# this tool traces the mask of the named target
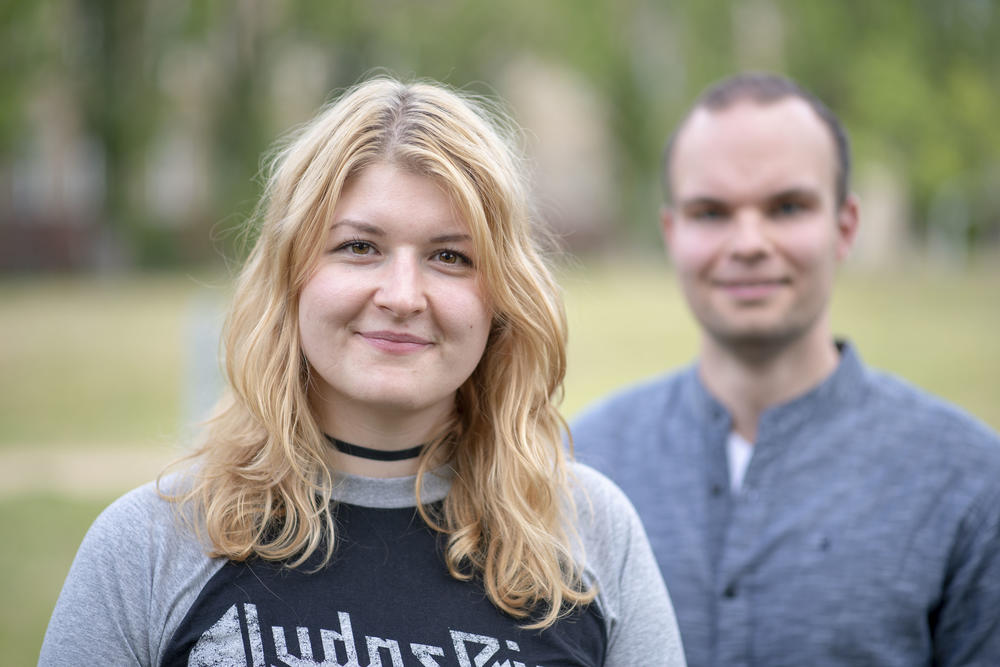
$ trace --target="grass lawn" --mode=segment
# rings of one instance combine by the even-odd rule
[[[940,268],[902,268],[895,272],[877,273],[845,272],[840,276],[832,308],[832,323],[835,334],[853,340],[866,362],[899,375],[961,406],[1000,430],[1000,288],[1000,262],[985,263],[962,274]],[[565,272],[560,282],[565,286],[570,335],[568,371],[564,412],[571,416],[594,399],[619,386],[692,361],[697,353],[697,330],[665,262],[649,261],[616,265],[602,264]]]
[[[106,280],[57,278],[0,282],[0,366],[5,380],[0,386],[0,448],[21,445],[37,446],[132,443],[175,436],[182,407],[181,385],[185,359],[185,339],[191,317],[203,295],[212,293],[210,288],[190,277],[172,275],[124,277]]]
[[[0,281],[0,529],[6,537],[0,551],[0,653],[8,664],[34,664],[48,617],[79,541],[98,511],[119,492],[150,477],[152,469],[130,459],[140,450],[165,460],[197,408],[191,408],[193,394],[203,404],[210,395],[214,344],[204,342],[204,330],[218,325],[217,303],[226,298],[225,282],[205,282],[186,276],[139,276],[110,280],[69,278]],[[878,274],[844,273],[833,308],[834,330],[854,340],[868,364],[883,367],[955,402],[1000,429],[1000,264],[984,265],[963,274],[924,268]],[[570,417],[591,401],[617,387],[691,361],[697,352],[697,334],[664,261],[626,261],[560,270],[570,324],[569,368],[563,411]],[[75,481],[102,480],[87,487],[62,482],[68,473]],[[58,471],[53,460],[69,462]]]
[[[0,530],[5,537],[0,552],[0,649],[4,665],[33,665],[37,663],[39,650],[50,615],[74,554],[87,528],[111,497],[84,500],[45,494],[27,494],[16,497],[0,498]]]
[[[99,279],[59,279],[0,281],[0,449],[15,447],[133,446],[176,442],[179,432],[210,404],[215,374],[215,339],[210,330],[219,326],[220,308],[228,292],[224,281],[170,275]],[[867,363],[895,372],[959,404],[1000,429],[1000,267],[986,264],[965,274],[928,269],[879,274],[844,273],[833,306],[834,330],[856,342]],[[560,270],[570,324],[569,368],[563,409],[570,417],[594,399],[619,386],[690,361],[697,352],[697,332],[664,262],[629,260]]]

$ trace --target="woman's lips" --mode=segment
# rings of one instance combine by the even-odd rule
[[[364,340],[377,349],[390,353],[399,354],[406,354],[425,350],[433,344],[430,340],[410,334],[390,331],[363,331],[358,333]]]

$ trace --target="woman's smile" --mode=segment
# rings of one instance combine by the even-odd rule
[[[366,342],[375,348],[386,353],[403,355],[421,352],[430,349],[433,344],[431,340],[418,336],[390,331],[378,330],[380,331],[361,331],[357,334]]]

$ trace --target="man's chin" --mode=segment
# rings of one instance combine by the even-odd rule
[[[758,326],[735,328],[710,328],[706,331],[717,345],[738,355],[754,358],[761,357],[770,357],[782,351],[801,337],[803,332],[795,328],[774,326]]]

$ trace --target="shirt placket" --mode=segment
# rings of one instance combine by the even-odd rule
[[[764,461],[752,459],[741,488],[732,497],[731,509],[716,580],[717,628],[717,653],[714,664],[742,667],[752,665],[752,615],[754,611],[752,566],[760,543],[760,536],[766,532],[766,509],[763,502],[763,488],[761,482],[761,468]],[[756,450],[753,457],[759,456]]]

